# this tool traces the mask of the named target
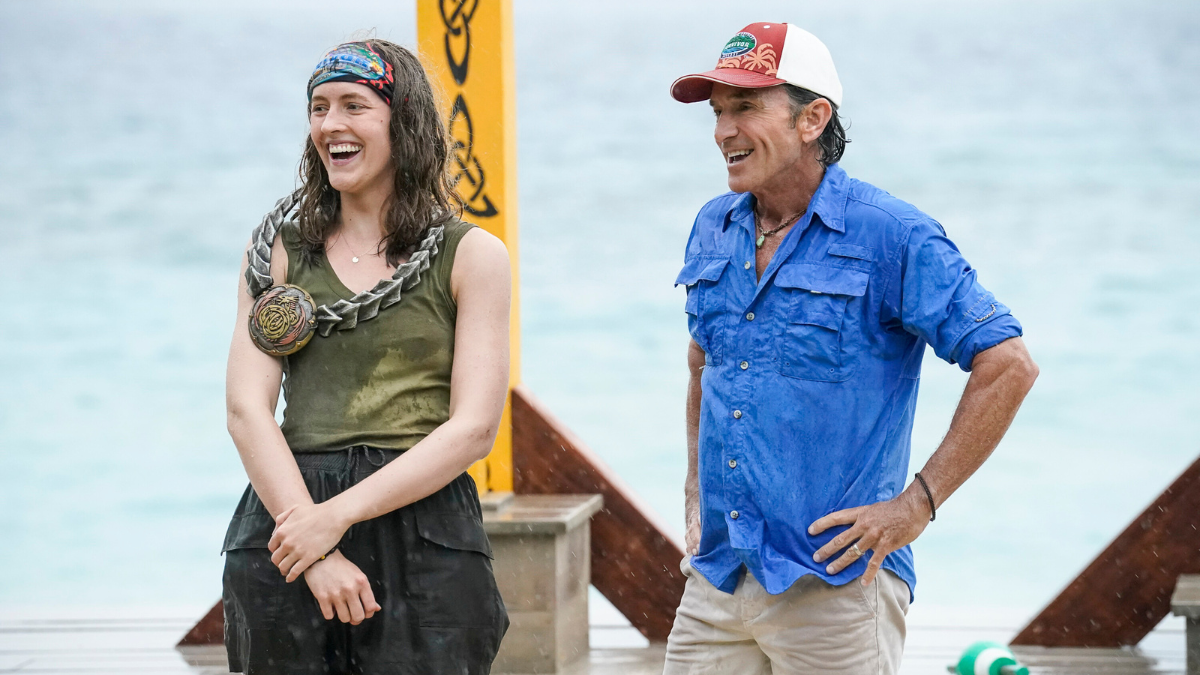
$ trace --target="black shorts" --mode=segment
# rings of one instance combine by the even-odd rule
[[[357,626],[325,618],[302,577],[289,585],[271,560],[266,547],[275,524],[252,488],[248,487],[233,517],[223,547],[226,558],[223,580],[225,642],[231,671],[252,674],[467,674],[488,674],[509,622],[491,568],[491,549],[483,529],[479,501],[473,480],[465,473],[433,495],[385,515],[350,527],[339,548],[367,576],[381,611]],[[314,501],[323,502],[357,483],[401,453],[358,446],[345,451],[295,454],[298,465]]]

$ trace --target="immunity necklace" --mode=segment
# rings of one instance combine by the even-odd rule
[[[255,299],[249,316],[248,327],[252,340],[261,351],[274,356],[287,356],[303,348],[315,334],[326,338],[335,331],[353,330],[360,322],[375,318],[380,311],[400,302],[403,294],[416,286],[438,252],[444,237],[444,225],[427,226],[422,240],[406,262],[399,265],[390,279],[381,279],[373,288],[360,292],[348,300],[342,298],[333,304],[316,306],[310,294],[294,284],[276,284],[271,274],[270,265],[273,244],[284,223],[293,223],[300,200],[300,191],[282,198],[254,231],[250,248],[247,252],[248,264],[245,274],[248,294]]]

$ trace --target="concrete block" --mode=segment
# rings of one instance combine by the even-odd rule
[[[512,498],[494,499],[501,507],[484,510],[484,522],[495,556],[493,566],[500,592],[505,602],[511,623],[493,667],[493,672],[530,674],[557,673],[588,652],[588,588],[590,581],[590,517],[603,506],[600,495],[520,495]]]

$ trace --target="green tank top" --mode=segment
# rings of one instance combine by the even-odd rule
[[[448,419],[457,309],[451,290],[451,274],[459,241],[474,225],[456,220],[446,226],[439,251],[417,285],[404,293],[401,301],[347,331],[333,331],[329,337],[314,336],[304,349],[283,359],[285,410],[281,430],[292,452],[334,451],[359,444],[406,451]],[[298,226],[288,225],[280,230],[288,256],[287,282],[307,290],[317,305],[332,305],[340,299],[350,300],[354,294],[341,283],[322,253],[309,262],[302,260]]]

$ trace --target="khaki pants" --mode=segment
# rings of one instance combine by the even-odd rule
[[[690,555],[680,565],[687,579],[685,589],[668,642],[664,675],[893,675],[898,672],[906,633],[905,618],[910,598],[907,584],[888,570],[881,571],[871,585],[864,587],[857,579],[838,588],[814,576],[804,576],[781,595],[770,595],[749,572],[744,572],[733,595],[721,592],[690,566]]]

